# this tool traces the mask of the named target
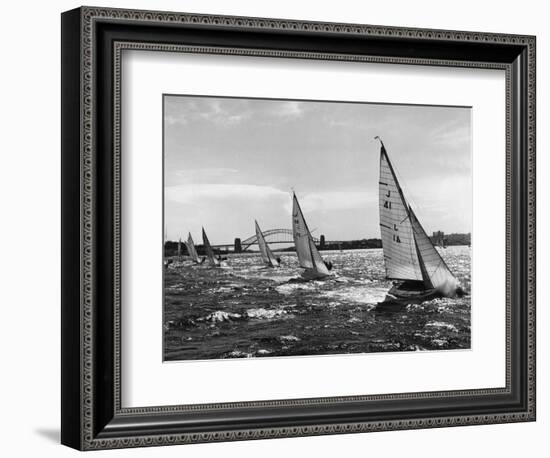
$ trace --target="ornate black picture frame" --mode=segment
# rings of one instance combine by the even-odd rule
[[[535,421],[535,37],[527,36],[284,20],[82,7],[62,14],[62,443],[81,450],[377,431],[525,421]],[[131,408],[121,407],[120,298],[120,56],[123,49],[333,60],[501,69],[506,71],[506,202],[506,386],[502,388],[457,391],[409,393],[231,403]]]

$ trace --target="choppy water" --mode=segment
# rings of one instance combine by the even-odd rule
[[[351,250],[347,251],[323,251],[322,256],[333,263],[333,276],[324,281],[296,282],[301,272],[294,253],[281,254],[282,268],[263,268],[259,254],[231,255],[223,268],[192,266],[187,262],[171,264],[165,271],[164,360],[185,360],[227,358],[430,350],[470,348],[470,296],[450,299],[437,299],[396,312],[381,312],[374,309],[376,303],[383,300],[392,283],[385,279],[382,250]],[[470,289],[470,247],[455,246],[439,251],[468,293]]]

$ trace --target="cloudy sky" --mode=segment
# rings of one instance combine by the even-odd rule
[[[185,236],[190,230],[196,240],[200,240],[200,229],[204,226],[212,243],[229,243],[236,237],[246,238],[254,233],[254,219],[258,220],[262,229],[291,228],[291,188],[295,190],[310,228],[317,228],[316,235],[325,234],[328,241],[379,237],[378,200],[379,143],[373,138],[378,135],[382,138],[399,176],[406,197],[413,206],[426,231],[470,232],[472,208],[471,161],[471,108],[250,99],[166,95],[164,99],[165,217],[166,232],[170,241]]]

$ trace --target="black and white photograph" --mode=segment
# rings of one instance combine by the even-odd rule
[[[90,458],[174,458],[344,458],[362,455],[385,458],[469,458],[487,452],[498,458],[536,458],[549,456],[550,398],[545,389],[550,381],[550,311],[544,300],[544,281],[550,274],[550,142],[550,29],[544,1],[486,2],[467,0],[451,6],[435,0],[377,2],[292,0],[102,0],[89,7],[76,0],[3,3],[2,145],[2,251],[2,434],[1,457],[72,458],[96,451]]]
[[[471,304],[472,184],[472,109],[468,106],[411,105],[340,101],[269,99],[208,96],[188,94],[163,94],[164,223],[163,244],[163,361],[174,361],[395,352],[470,350],[472,308],[480,304]]]

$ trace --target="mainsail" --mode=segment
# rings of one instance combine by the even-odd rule
[[[382,143],[380,159],[379,201],[381,234],[387,277],[391,279],[406,280],[423,280],[415,244],[411,221],[410,221],[408,208],[393,168],[385,149]]]
[[[278,267],[279,263],[277,259],[273,254],[267,243],[263,234],[256,220],[255,225],[256,234],[261,255],[262,259],[268,266],[273,267]]]
[[[188,253],[191,258],[195,263],[199,263],[199,260],[197,252],[191,235],[189,232],[187,241],[183,243],[185,243]]]
[[[380,226],[387,278],[399,280],[413,280],[422,281],[427,289],[434,288],[448,293],[457,288],[458,282],[449,269],[435,248],[406,200],[384,145],[379,138],[381,144],[379,192]]]
[[[206,254],[210,264],[216,266],[220,265],[220,261],[215,257],[213,250],[207,237],[204,228],[202,228],[202,232],[203,242],[205,249]]]
[[[293,194],[293,208],[292,212],[293,232],[293,236],[297,254],[300,266],[306,269],[313,270],[317,275],[322,276],[329,275],[329,271],[315,245],[295,194]]]
[[[177,256],[179,261],[181,261],[181,238],[179,238],[177,248]]]

